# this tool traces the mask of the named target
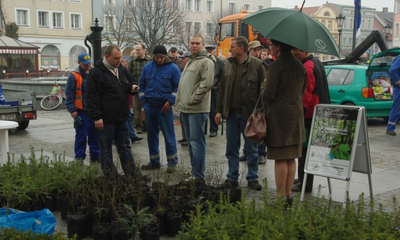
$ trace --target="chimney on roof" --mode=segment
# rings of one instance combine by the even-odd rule
[[[298,5],[295,5],[295,8],[293,9],[297,10],[298,9]]]
[[[382,9],[383,13],[388,13],[388,7],[383,7],[383,11]]]

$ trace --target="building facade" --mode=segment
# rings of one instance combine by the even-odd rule
[[[14,0],[12,1],[2,1],[2,6],[5,13],[5,18],[7,22],[15,22],[19,27],[19,40],[38,46],[40,52],[39,69],[47,70],[63,70],[73,68],[77,66],[77,56],[82,52],[87,50],[84,44],[84,39],[90,32],[90,27],[93,23],[91,8],[91,1],[83,0]]]

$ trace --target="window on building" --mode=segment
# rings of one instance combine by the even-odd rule
[[[325,25],[325,20],[321,20],[322,25],[326,26]]]
[[[192,7],[193,3],[192,0],[186,0],[186,10],[188,11],[192,11],[192,9],[193,5]]]
[[[186,30],[187,36],[190,36],[192,32],[191,31],[192,26],[192,22],[186,22]]]
[[[207,0],[206,5],[206,12],[211,13],[214,11],[214,6],[213,8],[214,3],[213,5],[214,2],[210,0]]]
[[[250,10],[250,4],[244,4],[243,7],[244,10]]]
[[[134,5],[134,0],[125,0],[126,7],[127,6],[133,7]]]
[[[399,35],[399,23],[396,23],[395,34],[395,38],[398,39]]]
[[[201,12],[201,0],[195,0],[195,6],[194,10],[197,12]]]
[[[105,16],[105,29],[106,31],[110,31],[114,30],[114,16]]]
[[[52,15],[53,28],[63,28],[63,14],[58,12],[53,12]]]
[[[16,12],[16,21],[17,25],[24,26],[29,26],[28,17],[28,10],[17,9]]]
[[[71,14],[71,29],[81,29],[81,15],[79,14]]]
[[[125,21],[125,29],[128,31],[133,31],[134,27],[134,19],[130,17],[129,17],[125,19],[126,23]]]
[[[229,10],[228,8],[229,14],[233,14],[236,13],[236,3],[230,2],[229,5]]]
[[[264,9],[264,5],[258,5],[257,8],[257,10],[261,10]]]
[[[214,24],[212,23],[207,23],[206,26],[207,35],[212,37],[214,34]]]
[[[353,19],[351,17],[349,23],[351,25],[348,27],[352,29],[353,27]]]
[[[70,2],[81,3],[83,1],[81,0],[69,0]]]
[[[38,14],[38,26],[43,28],[44,27],[49,27],[49,18],[48,20],[49,16],[49,13],[44,11],[39,11]]]
[[[173,9],[179,9],[179,0],[173,0]]]
[[[104,0],[104,5],[115,5],[115,0]]]
[[[201,33],[201,22],[195,22],[194,27],[194,32],[197,33]]]
[[[328,27],[327,25],[328,30],[330,30],[331,32],[332,28],[331,30],[332,26],[332,22],[330,19],[328,22]]]
[[[327,10],[325,13],[324,11],[324,16],[329,17],[330,15],[330,14]]]

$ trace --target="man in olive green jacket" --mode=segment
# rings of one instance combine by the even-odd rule
[[[249,45],[247,39],[243,37],[234,37],[231,42],[230,49],[232,56],[226,63],[221,77],[220,88],[217,103],[215,121],[220,125],[222,118],[222,114],[226,119],[226,137],[227,139],[226,156],[228,160],[229,169],[227,175],[227,179],[223,185],[226,187],[238,187],[239,166],[240,132],[243,135],[245,142],[248,170],[246,178],[250,189],[255,190],[261,190],[262,188],[258,181],[258,153],[257,144],[244,137],[244,131],[246,123],[254,108],[260,94],[261,82],[266,78],[266,70],[261,60],[248,55],[248,49]]]
[[[204,41],[201,35],[197,34],[191,36],[190,41],[190,50],[191,54],[190,59],[184,69],[179,83],[176,101],[176,109],[180,112],[182,124],[189,146],[189,152],[191,160],[193,178],[199,183],[203,185],[205,177],[205,165],[206,145],[204,131],[205,124],[210,108],[210,104],[211,98],[210,91],[212,87],[214,78],[214,65],[215,59],[204,50]]]

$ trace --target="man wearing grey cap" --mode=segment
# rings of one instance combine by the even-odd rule
[[[177,52],[177,48],[175,47],[171,47],[169,51],[169,56],[171,57],[172,61],[179,69],[181,71],[183,70],[182,61],[179,57]]]
[[[211,100],[209,117],[210,125],[210,133],[209,137],[216,137],[218,133],[218,124],[215,122],[216,106],[218,96],[218,92],[220,80],[225,63],[220,59],[221,58],[216,57],[216,46],[212,45],[206,45],[205,48],[208,53],[214,56],[215,56],[216,61],[214,67],[214,77],[213,86],[211,90]],[[204,133],[207,134],[207,123],[206,121]]]

